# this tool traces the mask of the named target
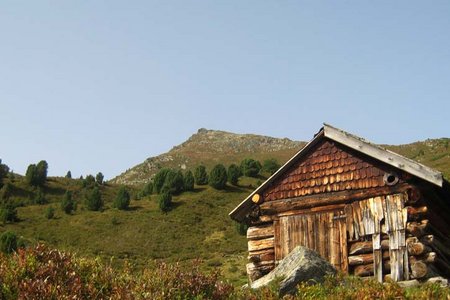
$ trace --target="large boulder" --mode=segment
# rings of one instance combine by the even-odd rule
[[[278,266],[269,273],[251,283],[250,288],[257,289],[270,284],[272,282],[277,279],[281,279],[279,286],[279,290],[280,296],[290,293],[291,294],[295,293],[297,284],[303,282],[319,283],[323,282],[325,274],[326,275],[336,274],[336,269],[327,261],[321,257],[314,251],[308,248],[302,246],[298,246],[293,250],[280,262]]]

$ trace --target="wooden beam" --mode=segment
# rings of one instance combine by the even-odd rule
[[[274,247],[274,237],[269,238],[257,240],[249,240],[248,243],[248,251],[254,251],[272,248]]]
[[[417,243],[411,243],[407,244],[407,250],[409,255],[419,256],[420,255],[431,252],[431,248],[428,246],[427,246],[420,242],[415,242]]]
[[[414,236],[418,237],[419,238],[426,234],[428,229],[429,223],[429,221],[427,220],[422,220],[420,223],[416,222],[408,222],[406,227],[406,231]]]
[[[253,195],[251,199],[252,199],[252,202],[256,203],[254,204],[258,204],[262,203],[262,197],[260,195],[256,193],[256,194]]]
[[[311,208],[319,206],[346,203],[356,200],[372,198],[377,196],[386,195],[404,192],[411,187],[407,184],[399,184],[392,187],[383,187],[368,189],[351,190],[338,192],[334,192],[321,194],[277,200],[263,202],[260,206],[262,215],[273,215],[288,211]]]
[[[410,264],[411,276],[411,278],[415,279],[419,279],[424,277],[427,275],[428,271],[428,267],[427,267],[426,263],[425,263],[421,261],[417,261]]]
[[[247,230],[247,239],[251,240],[267,238],[275,236],[274,235],[274,229],[273,224],[265,224],[267,225],[249,227]]]
[[[373,245],[372,241],[360,241],[352,243],[351,244],[349,250],[349,255],[359,254],[368,253],[372,253],[373,249]],[[381,243],[381,249],[385,250],[389,249],[389,240],[382,240]]]

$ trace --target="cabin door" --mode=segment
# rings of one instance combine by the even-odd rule
[[[277,263],[289,254],[296,246],[301,245],[316,251],[338,269],[347,272],[348,268],[347,241],[347,235],[345,215],[343,210],[312,213],[288,216],[280,216],[279,220],[275,221],[275,258]]]

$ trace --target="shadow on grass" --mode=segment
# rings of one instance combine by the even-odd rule
[[[208,188],[204,187],[198,187],[194,188],[191,192],[196,193],[198,193],[206,190]]]
[[[128,211],[136,211],[144,209],[142,208],[144,207],[137,205],[133,205],[135,206],[130,206],[125,210]]]
[[[173,201],[171,204],[171,210],[173,210],[183,205],[185,205],[185,201],[181,200],[177,201]]]
[[[248,190],[250,188],[243,186],[233,186],[227,185],[225,189],[224,190],[224,191],[229,193],[244,192]]]

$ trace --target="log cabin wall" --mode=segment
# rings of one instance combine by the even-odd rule
[[[417,187],[411,186],[412,176],[331,140],[323,139],[302,159],[295,163],[262,192],[261,201],[253,208],[251,226],[247,233],[249,254],[247,268],[250,282],[266,274],[297,245],[303,245],[315,250],[340,270],[360,276],[374,276],[380,282],[388,278],[398,281],[412,278],[421,279],[450,270],[449,266],[450,254],[448,250],[450,245],[447,232],[450,224],[441,213],[431,214],[438,229],[446,224],[446,228],[439,238],[429,230],[432,226],[426,217],[430,212],[426,205],[431,199],[423,196],[424,184]],[[437,195],[433,201],[434,208],[449,207]]]

